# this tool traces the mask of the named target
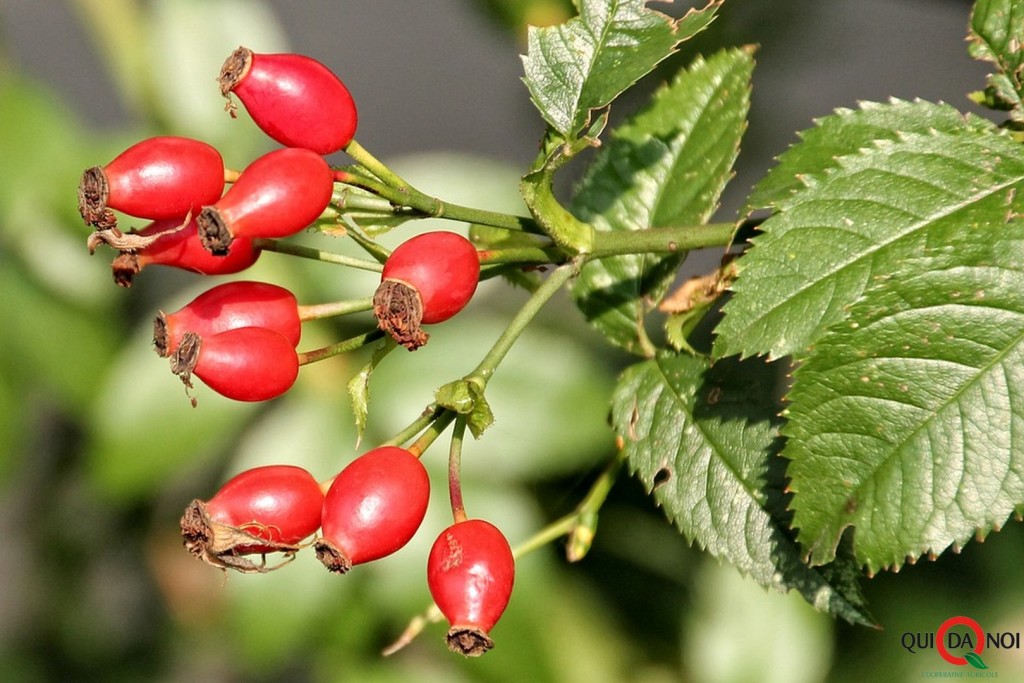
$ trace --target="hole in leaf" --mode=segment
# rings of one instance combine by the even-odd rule
[[[672,472],[670,468],[666,467],[661,467],[655,474],[653,480],[653,485],[652,490],[658,488],[668,482],[672,476]]]

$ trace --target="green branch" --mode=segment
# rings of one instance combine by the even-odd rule
[[[345,150],[363,168],[377,178],[368,178],[364,174],[341,171],[336,172],[336,178],[341,182],[361,187],[390,201],[396,206],[411,208],[424,216],[539,234],[543,232],[533,219],[515,215],[485,210],[447,202],[422,192],[406,181],[353,140]]]
[[[568,280],[577,273],[578,265],[575,261],[560,266],[546,278],[513,318],[502,334],[478,365],[465,379],[469,381],[476,381],[485,386],[495,370],[522,333],[543,307]]]
[[[381,272],[383,267],[380,263],[339,254],[275,239],[259,238],[253,240],[253,245],[262,250],[280,253],[354,268],[374,272]]]
[[[589,256],[593,258],[621,255],[648,253],[673,253],[708,247],[725,246],[729,244],[736,228],[734,223],[709,223],[711,224],[662,227],[631,231],[598,231],[594,233],[593,249]]]
[[[383,337],[384,333],[377,328],[352,338],[321,348],[305,352],[298,353],[300,366],[316,362],[338,355],[359,349]]]

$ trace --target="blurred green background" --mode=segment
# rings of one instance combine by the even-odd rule
[[[176,520],[192,497],[209,497],[228,476],[255,465],[288,461],[327,479],[359,452],[411,422],[438,385],[471,370],[526,294],[489,281],[463,315],[435,331],[424,350],[390,356],[373,377],[369,429],[358,447],[344,385],[367,356],[340,357],[305,369],[287,397],[261,406],[232,404],[200,386],[196,410],[150,345],[151,320],[157,309],[174,310],[213,283],[197,276],[149,268],[127,292],[110,282],[108,250],[89,257],[74,194],[82,169],[106,162],[137,139],[164,132],[214,142],[235,169],[271,147],[244,115],[231,122],[213,82],[222,60],[239,43],[263,52],[290,49],[318,57],[344,77],[360,105],[359,140],[423,189],[451,200],[499,210],[522,212],[515,181],[534,153],[541,128],[519,79],[523,21],[557,21],[568,11],[561,0],[290,2],[233,0],[5,0],[0,3],[0,550],[0,679],[14,681],[708,681],[916,681],[926,672],[952,670],[932,652],[909,653],[900,646],[901,634],[933,632],[947,617],[966,613],[991,631],[1024,631],[1024,529],[1019,523],[948,556],[864,581],[871,609],[884,630],[853,628],[818,613],[795,596],[773,595],[690,547],[667,525],[636,482],[623,477],[605,507],[593,551],[581,564],[566,564],[558,543],[522,559],[510,608],[493,634],[498,647],[480,660],[465,661],[447,652],[439,624],[390,659],[379,654],[429,602],[423,567],[430,541],[447,522],[442,444],[426,455],[437,493],[421,531],[403,552],[342,577],[328,575],[308,551],[280,572],[262,576],[222,575],[182,550]],[[713,28],[666,68],[678,68],[695,49],[760,42],[750,132],[721,216],[729,220],[747,190],[810,119],[860,100],[918,96],[967,108],[964,93],[981,86],[985,68],[968,60],[963,43],[970,3],[961,0],[729,1]],[[469,510],[502,526],[514,544],[573,508],[614,449],[605,407],[616,373],[629,359],[604,347],[563,298],[555,301],[512,352],[488,389],[498,423],[464,455]],[[369,295],[375,277],[269,253],[244,277],[286,284],[306,304]],[[1024,680],[1024,651],[986,651],[986,662],[1005,680]],[[307,324],[301,349],[340,339],[354,323]],[[616,109],[617,116],[642,102],[644,88]],[[706,253],[687,266],[697,271],[718,257]],[[340,252],[351,249],[342,239],[317,238]]]

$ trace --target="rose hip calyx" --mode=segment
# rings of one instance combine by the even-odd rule
[[[422,330],[421,325],[444,322],[466,307],[475,292],[479,280],[480,264],[478,252],[469,240],[453,232],[436,231],[418,235],[402,243],[390,254],[383,267],[381,281],[373,297],[374,312],[380,328],[388,333],[400,344],[412,351],[424,345],[430,336]]]
[[[180,523],[184,544],[187,550],[200,559],[216,567],[250,573],[264,572],[276,567],[267,567],[265,561],[257,563],[244,556],[256,554],[263,555],[274,552],[284,553],[288,562],[299,549],[299,543],[314,533],[319,526],[323,497],[319,484],[307,470],[293,465],[269,465],[246,470],[227,481],[209,501],[195,500],[187,506]]]

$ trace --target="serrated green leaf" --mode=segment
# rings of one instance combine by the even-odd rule
[[[761,584],[784,592],[795,588],[813,605],[855,623],[870,624],[855,582],[830,584],[823,573],[801,563],[799,547],[787,531],[781,482],[783,462],[777,455],[778,450],[774,368],[760,361],[737,362],[734,358],[713,365],[705,358],[664,354],[628,368],[621,377],[613,398],[612,415],[614,427],[623,440],[628,466],[641,480],[670,519],[686,537],[719,558],[727,560]]]
[[[647,8],[645,0],[580,0],[579,15],[563,24],[543,28],[531,27],[528,32],[528,52],[523,58],[525,81],[535,105],[549,125],[567,140],[575,139],[588,124],[592,110],[607,106],[623,91],[649,72],[672,53],[678,43],[691,37],[708,26],[722,0],[715,0],[700,10],[692,10],[678,22],[663,14]]]
[[[1018,0],[976,0],[971,14],[969,51],[975,58],[992,62],[1009,72],[1024,63],[1024,55],[1021,51],[1021,39],[1024,34],[1024,5]]]
[[[1024,223],[1016,218],[1024,208],[1020,199],[1004,197],[1000,219],[991,221],[974,220],[948,229],[958,233],[911,262],[851,308],[849,317],[824,336],[795,375],[784,456],[789,457],[794,523],[813,562],[829,562],[840,535],[852,525],[855,557],[872,571],[895,566],[926,553],[935,555],[999,528],[1011,514],[1024,510],[1024,437],[1020,427],[1024,406]]]
[[[971,16],[969,53],[977,59],[992,62],[998,67],[998,73],[991,75],[986,93],[992,100],[986,104],[998,109],[1009,110],[1014,120],[1021,121],[1024,117],[1022,110],[1022,96],[1024,92],[1024,55],[1021,42],[1024,37],[1024,5],[1018,0],[976,0]]]
[[[880,140],[896,140],[902,135],[909,133],[927,134],[932,131],[956,133],[966,126],[980,130],[994,130],[993,124],[981,118],[963,114],[950,105],[917,100],[911,101],[893,99],[886,103],[862,102],[859,109],[838,108],[834,114],[815,120],[815,126],[799,133],[800,142],[792,146],[778,158],[778,162],[756,186],[747,201],[744,214],[760,208],[775,208],[795,193],[806,187],[807,178],[820,175],[837,167],[839,158],[854,154]]]
[[[683,313],[670,315],[666,320],[665,325],[666,340],[671,347],[677,351],[693,354],[698,354],[697,350],[692,346],[689,340],[690,336],[710,307],[705,305]]]
[[[771,358],[805,353],[830,325],[846,317],[847,308],[872,284],[896,271],[905,260],[916,256],[942,236],[972,225],[1001,222],[1006,216],[1007,202],[1024,184],[1024,149],[1004,135],[963,125],[956,133],[902,134],[895,140],[883,140],[856,154],[840,158],[837,167],[779,205],[781,210],[766,221],[749,252],[736,261],[738,274],[722,322],[716,327],[715,356],[767,354]]]
[[[367,423],[369,404],[369,384],[372,373],[379,364],[393,349],[397,348],[397,344],[390,337],[375,347],[370,359],[349,381],[346,386],[354,416],[356,429],[356,440],[357,444],[361,441]]]
[[[598,230],[617,231],[641,230],[656,226],[696,224],[706,221],[717,207],[720,195],[730,176],[746,124],[753,60],[752,49],[734,49],[719,52],[706,61],[700,58],[654,95],[651,105],[615,130],[589,169],[572,203],[573,212]],[[643,254],[605,258],[586,263],[571,290],[578,306],[609,341],[639,355],[652,356],[653,348],[644,331],[644,316],[670,283],[684,254],[664,255]]]

